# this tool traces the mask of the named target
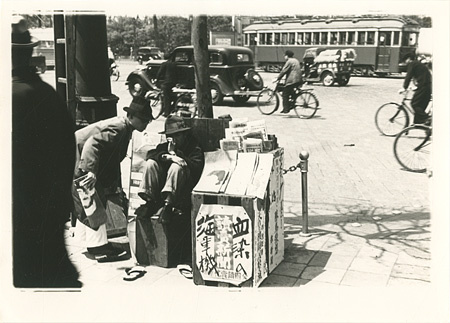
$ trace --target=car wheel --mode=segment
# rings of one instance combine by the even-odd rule
[[[246,71],[245,77],[248,83],[250,90],[260,90],[263,88],[264,82],[263,84],[263,80],[261,77],[255,70],[251,69],[250,69]]]
[[[148,91],[147,87],[141,79],[134,77],[128,82],[128,86],[129,92],[133,97],[141,96],[144,96],[147,91]]]
[[[242,104],[246,102],[250,99],[250,96],[233,95],[232,97],[235,102],[239,104]]]
[[[346,74],[343,75],[342,74],[338,80],[338,84],[341,86],[344,86],[348,84],[350,77],[350,75]]]
[[[219,87],[216,83],[212,83],[211,86],[211,93],[212,103],[213,105],[222,103],[224,97]]]
[[[332,73],[330,72],[324,72],[322,75],[321,80],[323,85],[326,86],[330,86],[334,84],[335,79]]]

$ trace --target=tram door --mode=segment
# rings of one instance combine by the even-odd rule
[[[390,69],[390,59],[391,53],[390,40],[385,33],[380,33],[378,42],[377,53],[376,64],[375,71],[381,73],[389,73]]]

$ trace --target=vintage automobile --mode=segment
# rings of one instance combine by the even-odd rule
[[[304,81],[308,83],[321,82],[325,86],[332,86],[336,81],[339,85],[344,86],[348,84],[353,68],[353,64],[356,57],[355,49],[337,49],[315,48],[306,49],[303,59]]]
[[[264,84],[262,78],[254,69],[253,52],[249,49],[244,47],[234,46],[209,46],[210,82],[212,98],[213,104],[219,104],[225,96],[230,96],[238,103],[244,103],[257,91],[261,90]],[[160,67],[164,60],[151,60],[146,63],[146,66],[132,72],[127,79],[127,83],[129,91],[132,96],[142,96],[149,90],[155,87],[157,74]],[[177,72],[179,76],[178,83],[181,88],[188,89],[195,89],[193,46],[182,46],[174,49],[170,55],[169,60],[173,61],[177,66]]]
[[[163,58],[163,54],[160,49],[161,48],[155,47],[140,47],[137,52],[136,60],[141,64],[144,62],[151,60],[156,60],[161,59]]]

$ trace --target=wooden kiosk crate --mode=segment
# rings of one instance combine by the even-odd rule
[[[284,151],[282,147],[270,152],[274,158],[269,180],[264,199],[260,199],[253,196],[242,196],[197,192],[192,192],[192,232],[193,280],[196,285],[223,286],[256,287],[280,264],[284,256],[283,179],[282,174]]]

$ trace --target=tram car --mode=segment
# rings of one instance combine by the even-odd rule
[[[272,22],[268,21],[255,21],[243,29],[244,45],[253,50],[256,63],[259,67],[269,72],[279,72],[284,64],[284,52],[289,49],[294,52],[294,56],[301,61],[307,49],[313,47],[321,47],[327,50],[353,48],[357,54],[353,67],[353,74],[368,75],[388,75],[392,73],[403,72],[407,69],[402,59],[406,54],[417,50],[420,27],[418,23],[410,19],[402,18],[365,18],[345,18],[333,19],[301,20],[295,19]]]

